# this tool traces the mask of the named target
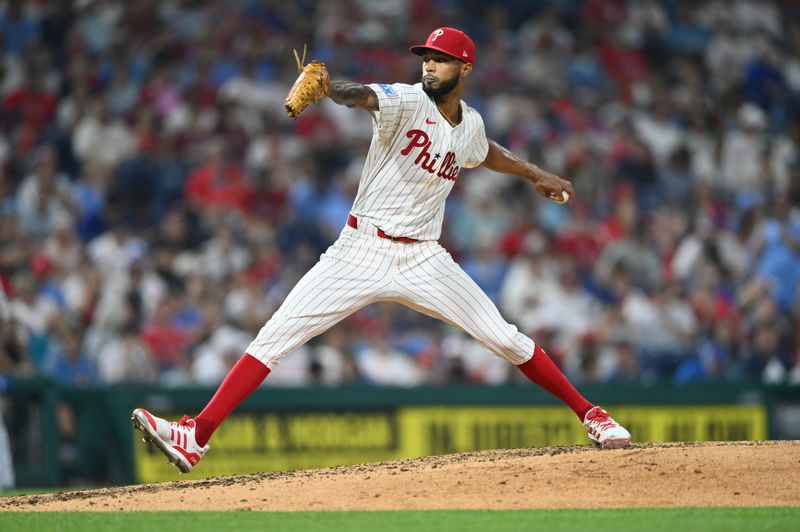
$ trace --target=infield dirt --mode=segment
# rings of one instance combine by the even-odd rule
[[[800,441],[640,444],[624,450],[600,450],[586,446],[486,451],[334,468],[236,476],[184,481],[0,499],[0,511],[254,510],[277,511],[326,510],[514,509],[541,508],[745,506],[800,506]]]

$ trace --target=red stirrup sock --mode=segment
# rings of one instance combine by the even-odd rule
[[[567,379],[543,349],[536,345],[532,358],[517,367],[528,379],[546,390],[560,399],[570,407],[583,423],[586,413],[594,406],[581,395]]]
[[[204,446],[217,428],[230,413],[248,396],[255,391],[268,375],[270,371],[263,363],[249,354],[245,354],[234,366],[225,378],[213,397],[200,414],[194,418],[196,426],[195,438],[199,446]]]

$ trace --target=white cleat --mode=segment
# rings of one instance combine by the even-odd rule
[[[131,419],[134,428],[143,433],[143,441],[152,443],[183,473],[189,473],[209,449],[209,445],[200,448],[195,439],[195,421],[185,415],[179,422],[171,422],[153,415],[143,408],[138,408],[133,411]]]
[[[599,406],[594,406],[586,415],[583,423],[587,430],[589,437],[592,442],[605,449],[622,448],[631,446],[631,435],[627,430],[610,417],[608,413]]]

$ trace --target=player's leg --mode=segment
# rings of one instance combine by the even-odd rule
[[[170,423],[154,416],[142,408],[134,411],[134,425],[152,441],[184,472],[191,470],[207,450],[207,442],[216,429],[235,407],[258,387],[281,358],[352,313],[379,298],[390,285],[389,267],[390,259],[385,254],[385,246],[368,245],[365,235],[346,229],[340,238],[323,256],[319,262],[294,287],[281,306],[264,326],[241,358],[228,374],[209,403],[196,418]],[[180,450],[170,443],[175,436],[183,445]]]
[[[246,354],[240,361],[242,369],[234,368],[209,404],[197,417],[200,442],[206,442],[216,428],[235,406],[255,389],[280,359],[355,311],[378,299],[381,293],[388,288],[390,281],[389,269],[391,264],[388,242],[382,242],[346,227],[335,244],[328,249],[321,259],[296,285],[279,308],[247,348]]]
[[[399,289],[408,301],[404,304],[447,322],[461,329],[474,338],[487,350],[508,360],[516,366],[531,380],[560,398],[569,405],[580,419],[594,406],[579,394],[544,351],[529,338],[504,319],[495,305],[480,288],[443,249],[439,248],[431,256],[414,267],[401,270],[404,281]]]
[[[401,271],[402,281],[394,288],[404,296],[399,301],[422,312],[445,321],[467,332],[488,350],[510,361],[530,380],[557,397],[570,407],[589,430],[593,442],[598,437],[592,432],[596,425],[612,422],[602,427],[609,435],[614,437],[612,445],[629,443],[630,437],[626,431],[608,432],[612,425],[618,425],[603,411],[584,398],[567,379],[542,348],[504,319],[495,305],[439,244],[428,244],[418,247],[416,254]]]

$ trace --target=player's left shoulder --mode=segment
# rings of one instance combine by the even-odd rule
[[[477,110],[472,107],[465,101],[461,99],[462,113],[462,120],[468,125],[472,127],[479,128],[483,129],[483,119],[481,115]]]

